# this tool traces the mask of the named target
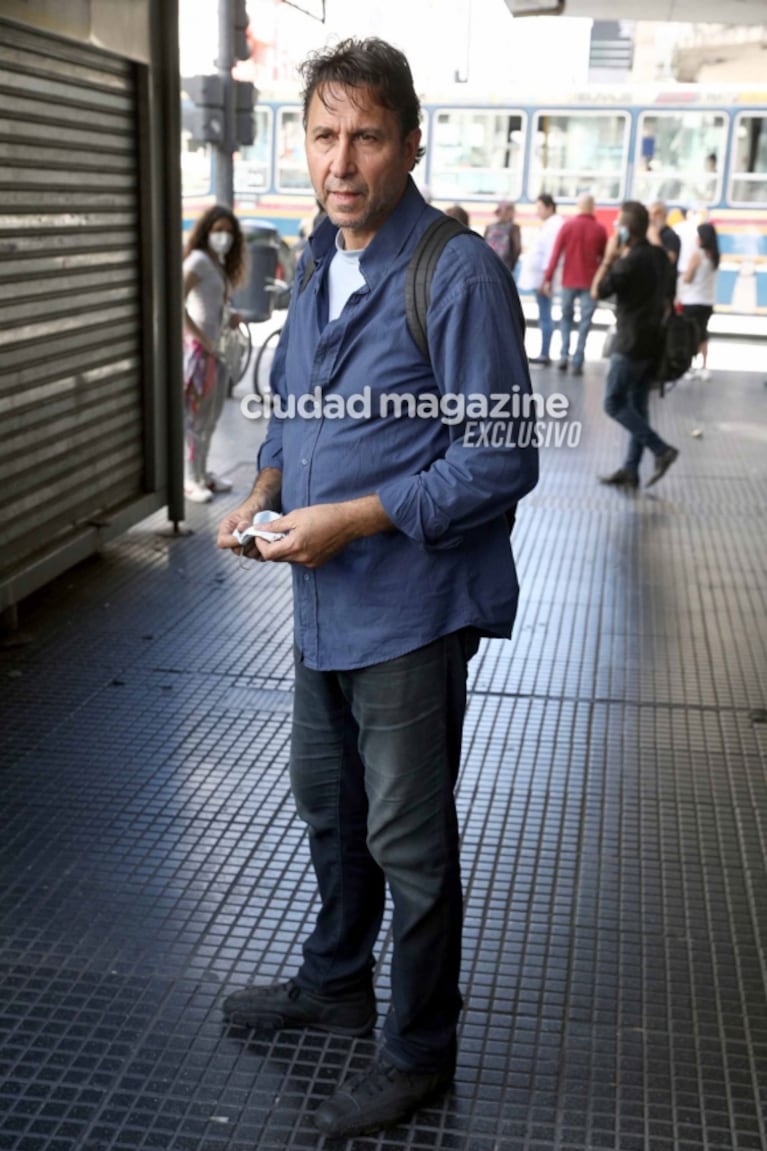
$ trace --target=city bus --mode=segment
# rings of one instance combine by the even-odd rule
[[[446,102],[424,102],[422,125],[426,154],[413,175],[428,200],[441,209],[458,202],[468,211],[472,227],[482,233],[500,200],[514,201],[524,240],[538,223],[534,204],[541,191],[550,192],[563,216],[573,212],[578,195],[587,190],[595,196],[598,215],[609,228],[623,199],[665,200],[672,225],[689,212],[716,225],[722,254],[718,284],[717,309],[742,314],[767,314],[767,90],[704,92],[692,85],[642,93],[642,103],[622,92],[603,90],[552,101],[461,104]],[[290,244],[308,227],[317,209],[304,159],[302,111],[298,101],[260,100],[255,110],[256,141],[235,155],[235,209],[241,217],[269,221]],[[185,224],[213,200],[214,176],[210,149],[195,147],[187,132],[181,132]]]

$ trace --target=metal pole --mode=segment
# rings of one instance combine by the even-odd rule
[[[180,113],[178,20],[178,0],[164,0],[150,5],[154,41],[152,74],[154,87],[150,98],[157,103],[153,115],[152,148],[157,161],[157,182],[152,186],[161,188],[159,198],[150,204],[152,223],[146,231],[154,237],[163,236],[163,242],[152,246],[145,260],[155,286],[151,296],[154,309],[154,329],[159,334],[149,346],[154,347],[155,366],[150,374],[154,390],[146,406],[162,411],[166,422],[166,440],[161,442],[160,422],[154,422],[154,434],[157,439],[155,461],[147,473],[153,488],[159,482],[167,483],[168,518],[176,529],[185,516],[184,485],[184,417],[182,399],[183,362],[182,339],[184,304],[180,271],[182,260],[181,172],[178,151],[163,146],[163,141],[178,139],[181,130]],[[146,415],[147,425],[158,418],[155,412]],[[153,125],[162,126],[162,133]]]
[[[234,118],[232,69],[234,62],[234,14],[231,0],[219,0],[219,35],[217,68],[221,83],[223,100],[224,139],[221,145],[216,145],[216,198],[219,203],[233,207],[233,133]]]

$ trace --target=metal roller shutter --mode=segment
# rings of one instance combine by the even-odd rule
[[[142,381],[142,331],[136,69],[130,62],[101,51],[0,21],[0,449],[3,463],[0,490],[0,578],[37,551],[65,538],[81,525],[104,516],[141,492],[144,463],[144,391]]]

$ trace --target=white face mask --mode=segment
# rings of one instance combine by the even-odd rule
[[[231,233],[224,231],[214,231],[209,234],[208,240],[208,244],[212,251],[221,257],[225,256],[231,249],[233,242],[233,237]]]

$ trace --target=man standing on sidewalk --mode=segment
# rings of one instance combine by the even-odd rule
[[[321,901],[317,919],[303,946],[303,962],[288,982],[235,990],[223,1004],[229,1021],[259,1031],[312,1028],[349,1037],[367,1035],[376,1024],[375,951],[388,889],[392,904],[391,1001],[376,1061],[344,1082],[314,1113],[314,1123],[326,1136],[347,1138],[395,1125],[449,1087],[455,1072],[460,995],[462,896],[455,788],[460,760],[468,664],[482,635],[510,635],[519,592],[505,512],[538,481],[537,448],[521,433],[514,402],[531,396],[520,302],[511,273],[479,238],[467,232],[451,238],[435,265],[428,311],[428,359],[407,331],[405,282],[418,243],[442,213],[426,204],[409,175],[421,155],[420,106],[406,57],[385,42],[349,40],[311,56],[303,68],[307,163],[315,191],[327,213],[303,255],[271,375],[272,389],[289,417],[271,416],[252,495],[221,522],[218,546],[240,550],[235,534],[264,509],[282,513],[268,528],[285,535],[276,541],[256,540],[256,559],[292,565],[296,661],[289,777],[298,813],[305,824]],[[505,410],[500,446],[470,440],[469,401],[497,409],[499,398]],[[300,403],[316,391],[333,416],[305,412]],[[464,413],[448,424],[439,415],[442,400]],[[415,400],[414,411],[382,400]]]
[[[600,481],[606,484],[634,490],[639,484],[639,466],[645,447],[655,455],[655,467],[647,486],[655,484],[678,457],[678,450],[664,442],[648,423],[650,386],[660,359],[663,322],[667,306],[668,286],[673,270],[663,247],[649,243],[647,236],[649,218],[647,209],[637,201],[625,201],[605,253],[605,258],[594,279],[590,295],[594,301],[612,296],[616,297],[616,332],[606,382],[605,411],[631,434],[624,465]]]
[[[649,224],[647,237],[649,242],[662,247],[666,253],[672,270],[668,278],[667,288],[668,310],[673,309],[676,297],[677,277],[677,269],[681,247],[681,241],[678,235],[667,221],[667,205],[662,201],[655,201],[648,207],[649,219]]]
[[[522,248],[521,231],[515,220],[515,205],[507,201],[501,201],[495,210],[496,221],[487,226],[484,235],[484,239],[513,274],[516,268]]]
[[[575,303],[579,305],[578,338],[572,361],[572,374],[582,376],[586,342],[596,305],[590,294],[593,279],[602,259],[607,242],[607,231],[594,215],[594,201],[591,194],[585,193],[578,198],[576,215],[565,222],[558,234],[546,271],[541,291],[550,298],[554,276],[562,259],[562,299],[560,371],[567,371],[570,354],[571,333],[575,322]]]
[[[524,253],[518,288],[523,291],[534,291],[538,309],[541,338],[541,350],[539,356],[529,359],[532,365],[550,366],[550,346],[553,333],[552,308],[552,297],[550,292],[545,294],[542,290],[545,273],[549,263],[557,237],[565,222],[556,212],[556,204],[552,196],[544,192],[537,198],[536,211],[541,224],[534,237],[529,250]]]

